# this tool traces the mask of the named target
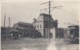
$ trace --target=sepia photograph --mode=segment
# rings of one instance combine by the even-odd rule
[[[1,50],[79,50],[79,27],[80,29],[79,21],[79,17],[80,13],[79,15],[80,4],[80,0],[1,0]]]

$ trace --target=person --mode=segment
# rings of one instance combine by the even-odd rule
[[[12,40],[13,37],[13,34],[11,32],[10,36]]]
[[[13,37],[14,39],[18,39],[19,35],[18,36],[18,32],[11,32],[13,33]]]

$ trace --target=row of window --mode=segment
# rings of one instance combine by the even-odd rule
[[[42,28],[42,25],[35,25],[35,28]]]

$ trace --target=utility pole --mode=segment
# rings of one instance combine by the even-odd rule
[[[8,18],[9,22],[9,28],[10,26],[10,18]]]
[[[49,1],[49,17],[50,15],[50,11],[51,7],[50,9],[51,5],[51,1]]]
[[[6,14],[4,17],[4,26],[5,28],[6,18]]]
[[[48,21],[48,38],[50,43],[50,36],[49,38],[50,34],[49,36],[50,32],[50,18]],[[51,9],[50,11],[51,7],[51,2],[53,1],[51,1],[43,3],[40,5],[49,3],[49,9],[48,7],[49,11],[49,15],[50,17],[50,13]]]
[[[49,43],[50,41],[50,18],[49,18],[48,27],[48,33]],[[51,3],[51,1],[49,1],[49,17],[50,17],[50,11],[51,7],[50,9]]]
[[[48,6],[49,8],[42,9],[40,10],[44,10],[48,9],[49,17],[52,16],[50,15],[52,14],[50,14],[53,9],[60,7],[61,7],[63,6],[59,6],[51,7],[51,2],[53,2],[49,0],[49,2],[46,2],[39,5],[48,4],[46,3],[50,4]],[[48,24],[48,33],[49,43],[50,41],[50,36],[49,38],[50,34],[50,17],[49,19]],[[53,8],[52,10],[50,9]]]

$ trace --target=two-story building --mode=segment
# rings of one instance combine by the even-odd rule
[[[53,36],[55,38],[56,37],[57,29],[57,24],[58,24],[57,20],[54,20],[51,15],[46,14],[42,13],[41,13],[37,19],[34,19],[33,24],[33,25],[36,29],[37,30],[41,33],[43,37],[47,38]]]

